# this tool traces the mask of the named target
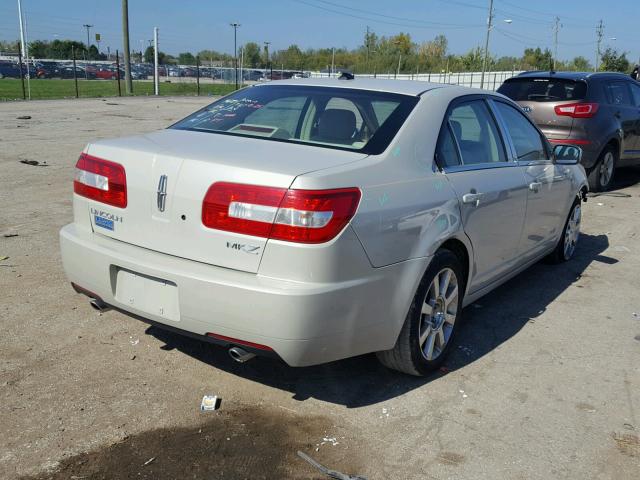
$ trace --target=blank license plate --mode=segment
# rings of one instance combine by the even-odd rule
[[[178,289],[176,284],[172,282],[144,275],[126,270],[121,269],[117,270],[116,289],[115,299],[119,302],[142,312],[162,317],[169,320],[176,321],[180,320],[178,293]]]

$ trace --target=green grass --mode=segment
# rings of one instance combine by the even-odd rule
[[[75,98],[75,87],[73,79],[32,79],[31,84],[31,99],[50,99]],[[118,96],[118,82],[109,80],[78,80],[78,95],[83,98],[106,97]],[[0,101],[22,99],[22,88],[20,79],[0,79]],[[196,95],[197,88],[195,83],[170,83],[160,82],[160,95]],[[234,85],[202,83],[200,87],[200,95],[223,95],[234,91]],[[143,81],[133,81],[134,95],[153,95],[153,82]],[[122,95],[125,95],[125,86],[122,80],[121,85]]]

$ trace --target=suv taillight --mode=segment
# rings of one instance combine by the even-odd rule
[[[322,243],[332,239],[338,235],[355,214],[361,195],[359,188],[347,188],[323,190],[299,190],[259,186],[222,182],[216,182],[208,190],[203,201],[202,222],[206,227],[231,232],[299,243]]]
[[[127,205],[127,195],[126,176],[124,167],[120,164],[88,155],[83,153],[77,161],[74,182],[74,192],[79,195],[100,202],[124,209]]]
[[[596,103],[574,103],[570,104],[558,105],[554,107],[555,113],[560,116],[568,116],[574,118],[590,118],[594,116],[598,110],[600,104]]]

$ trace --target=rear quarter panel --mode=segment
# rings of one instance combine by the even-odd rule
[[[362,192],[362,198],[357,212],[351,223],[373,267],[381,267],[411,259],[431,256],[443,241],[452,237],[459,237],[468,244],[461,225],[459,205],[455,194],[445,176],[434,169],[433,160],[435,148],[443,116],[451,99],[460,94],[459,87],[443,87],[425,93],[392,142],[384,152],[350,164],[300,176],[293,183],[292,188],[332,188],[358,186]]]

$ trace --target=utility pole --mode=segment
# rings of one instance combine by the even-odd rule
[[[331,71],[330,76],[333,77],[334,77],[335,71],[335,47],[332,47],[332,56]]]
[[[597,44],[595,64],[595,71],[597,72],[599,68],[599,63],[601,56],[601,45],[604,33],[604,27],[603,22],[604,21],[600,20],[596,28]]]
[[[154,27],[154,85],[154,93],[156,96],[159,95],[159,78],[158,55],[158,27]]]
[[[365,36],[366,42],[366,56],[365,71],[368,72],[369,65],[370,45],[370,30],[368,25],[366,28],[366,38]]]
[[[490,32],[493,26],[493,18],[494,14],[493,5],[493,0],[489,0],[489,10],[487,22],[487,27],[485,43],[484,52],[484,56],[481,76],[480,89],[484,88],[484,81],[488,58],[489,52],[489,46]]]
[[[244,47],[241,47],[241,52],[240,71],[240,78],[241,86],[243,86],[244,79],[243,76],[243,72],[244,54]]]
[[[26,71],[27,85],[28,95],[29,101],[31,98],[30,83],[29,62],[28,43],[26,39],[25,27],[22,13],[22,9],[21,0],[18,0],[18,11],[20,36],[21,46],[21,50],[25,60],[26,67],[27,67]]]
[[[270,68],[271,63],[269,53],[269,45],[272,43],[268,41],[263,41],[265,52],[266,57],[265,70],[265,77],[267,68]],[[272,69],[270,75],[272,76]]]
[[[89,24],[84,24],[83,27],[86,28],[87,32],[87,60],[89,56],[90,42],[90,28],[92,28],[94,26]]]
[[[122,0],[122,21],[124,50],[123,52],[125,72],[125,88],[127,95],[131,95],[133,92],[133,87],[131,75],[130,47],[129,38],[128,6],[128,0]]]
[[[235,86],[236,91],[238,88],[238,68],[237,45],[237,29],[241,26],[238,22],[234,22],[230,24],[234,29],[234,68]]]
[[[558,48],[558,36],[559,30],[562,26],[562,24],[560,24],[560,18],[556,16],[555,19],[553,30],[554,30],[554,54],[553,65],[553,69],[555,72],[557,68]]]

